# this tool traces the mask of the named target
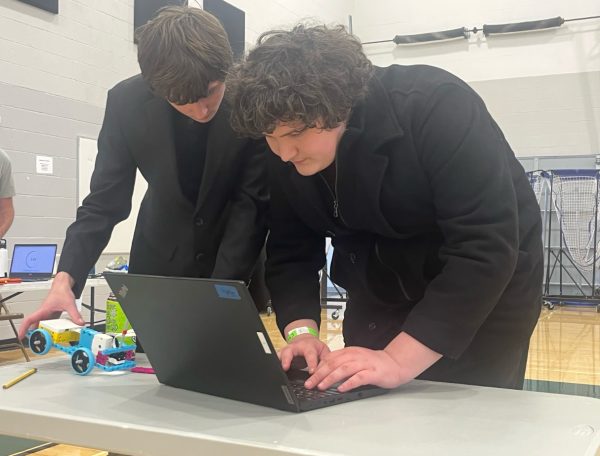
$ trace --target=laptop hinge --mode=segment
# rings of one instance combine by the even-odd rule
[[[297,405],[294,400],[288,386],[286,385],[281,385],[281,388],[283,392],[287,402],[291,405],[297,406],[295,405]]]

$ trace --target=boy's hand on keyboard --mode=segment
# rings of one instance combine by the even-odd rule
[[[373,385],[385,388],[393,388],[409,382],[415,378],[438,361],[442,356],[405,332],[401,332],[382,350],[373,350],[361,347],[348,347],[322,356],[315,372],[305,383],[306,388],[318,387],[322,391],[336,383],[343,382],[337,389],[341,392],[345,392],[363,385]]]
[[[310,334],[303,334],[296,337],[285,347],[278,353],[281,361],[282,367],[285,371],[289,371],[293,359],[296,357],[301,357],[305,359],[308,368],[308,372],[312,374],[315,370],[322,356],[330,352],[330,351],[326,344],[322,342],[316,337]]]
[[[384,350],[373,350],[361,347],[348,347],[330,353],[322,358],[314,373],[305,383],[305,387],[310,389],[316,387],[320,390],[325,390],[337,383],[342,382],[337,389],[341,392],[345,392],[360,386],[369,384],[387,388],[393,388],[413,379],[404,377],[403,370]]]

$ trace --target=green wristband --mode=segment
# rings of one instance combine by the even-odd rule
[[[310,327],[300,327],[292,329],[288,334],[287,339],[288,343],[292,341],[294,338],[302,334],[311,334],[316,337],[318,338],[319,336],[318,332],[314,329]]]

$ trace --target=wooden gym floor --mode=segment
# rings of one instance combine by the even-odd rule
[[[531,340],[525,386],[529,390],[589,396],[600,398],[600,314],[594,308],[574,307],[558,307],[553,310],[543,309],[539,321]],[[107,451],[73,447],[65,445],[45,446],[21,452],[6,452],[4,442],[9,437],[0,437],[0,456],[17,455],[54,456],[100,456],[108,455]],[[332,319],[329,312],[323,311],[323,321],[320,336],[332,349],[343,348],[342,321]],[[285,343],[278,331],[274,316],[263,314],[262,319],[276,349],[280,349]],[[19,350],[0,351],[0,365],[24,361]],[[43,443],[32,444],[29,448]],[[58,351],[57,356],[63,356]]]

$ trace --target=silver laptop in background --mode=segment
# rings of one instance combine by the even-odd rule
[[[57,249],[57,244],[15,244],[13,248],[11,264],[9,275],[10,278],[19,278],[23,281],[39,281],[50,280],[53,275]]]

